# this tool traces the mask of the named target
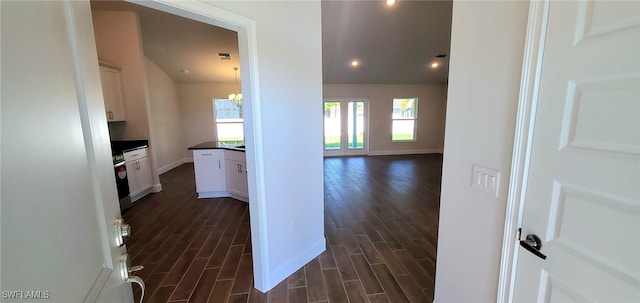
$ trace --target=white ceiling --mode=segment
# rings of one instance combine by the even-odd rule
[[[383,0],[367,1],[344,1],[322,0],[323,83],[413,84],[446,83],[448,72],[452,0],[398,1],[393,7],[387,7]],[[178,82],[234,82],[233,67],[239,66],[237,34],[232,31],[121,1],[101,1],[91,0],[92,10],[116,10],[135,11],[139,14],[145,56],[156,64]],[[440,66],[433,70],[430,65],[438,54],[446,54],[447,58],[439,60]],[[232,59],[228,61],[219,60],[219,52],[229,53]],[[350,59],[358,59],[362,64],[357,68],[349,67]],[[180,71],[185,69],[189,71],[188,75]]]
[[[322,1],[323,76],[323,83],[414,84],[445,83],[447,79],[450,41],[452,0],[420,1],[406,1],[398,0],[394,6],[387,6],[383,0],[378,1]],[[447,54],[446,58],[440,61],[440,66],[433,70],[430,65],[437,54]],[[362,61],[358,68],[349,67],[349,61],[354,58]]]
[[[139,17],[144,52],[145,56],[157,65],[177,82],[234,82],[234,72],[233,67],[239,67],[239,57],[237,33],[229,30],[155,10],[122,1],[99,1],[91,0],[92,10],[135,11]],[[219,59],[218,53],[229,53],[232,60],[225,61]],[[190,71],[186,74],[180,70]],[[237,78],[240,79],[240,71]]]

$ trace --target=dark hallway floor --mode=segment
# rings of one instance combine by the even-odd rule
[[[138,273],[148,284],[144,302],[271,302],[275,303],[314,302],[431,302],[433,297],[442,156],[437,155],[326,158],[324,162],[325,198],[325,232],[327,239],[327,250],[267,293],[263,294],[252,288],[252,267],[248,204],[230,198],[196,199],[192,164],[186,164],[160,176],[164,191],[144,197],[122,216],[132,226],[133,236],[126,242],[134,265],[144,265],[145,269]],[[140,291],[135,287],[136,301]]]

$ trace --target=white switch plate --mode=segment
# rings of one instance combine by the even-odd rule
[[[499,188],[500,180],[500,172],[496,170],[480,166],[474,164],[472,174],[472,188],[494,195],[496,197],[498,197]]]

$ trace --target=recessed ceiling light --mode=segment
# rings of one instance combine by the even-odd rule
[[[354,60],[351,61],[350,64],[352,67],[356,67],[359,66],[360,62],[359,61],[354,59]]]
[[[389,6],[391,6],[395,4],[396,2],[396,0],[386,0],[386,4]]]
[[[185,69],[181,69],[180,72],[184,74],[188,74],[189,72],[189,70]]]
[[[434,62],[430,64],[431,68],[436,68],[440,65],[439,64],[438,62]]]

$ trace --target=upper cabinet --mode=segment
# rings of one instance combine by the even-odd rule
[[[124,99],[121,81],[120,69],[115,67],[100,63],[99,70],[100,68],[100,75],[106,111],[107,122],[126,121]]]

